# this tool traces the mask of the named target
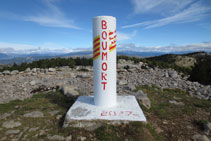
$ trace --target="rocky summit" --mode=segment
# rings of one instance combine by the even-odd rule
[[[68,67],[52,68],[47,69],[35,68],[32,69],[28,68],[24,71],[5,71],[0,74],[0,103],[6,103],[12,100],[18,99],[22,100],[26,98],[31,97],[36,92],[52,90],[58,88],[65,89],[72,89],[73,93],[79,93],[82,95],[93,95],[93,68],[91,67],[79,66],[73,69]],[[134,90],[136,86],[141,85],[155,85],[161,88],[178,88],[187,91],[190,95],[198,98],[207,100],[211,99],[211,85],[203,85],[197,82],[192,82],[187,80],[188,76],[178,73],[172,69],[167,69],[151,68],[146,64],[142,62],[135,64],[131,61],[127,61],[122,59],[123,60],[119,60],[118,69],[117,85],[118,95],[134,95]],[[78,71],[84,69],[87,71]],[[78,92],[75,92],[76,89]]]
[[[106,122],[86,123],[80,122],[77,126],[64,128],[64,120],[67,112],[70,107],[75,101],[78,96],[83,95],[93,95],[93,68],[89,66],[79,66],[72,68],[68,67],[46,68],[28,68],[23,71],[5,71],[0,74],[0,140],[90,140],[140,140],[153,141],[162,140],[166,141],[171,140],[210,141],[211,137],[211,101],[211,86],[189,81],[187,75],[178,72],[172,69],[167,69],[153,68],[142,62],[136,63],[120,59],[118,64],[117,75],[117,95],[133,95],[135,96],[147,119],[147,123],[134,122],[114,125],[111,125]]]

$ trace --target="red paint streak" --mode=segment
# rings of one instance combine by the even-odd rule
[[[100,45],[100,43],[98,43],[94,45],[94,48]]]
[[[100,55],[100,52],[96,54],[93,58],[98,57],[96,56]]]
[[[111,50],[117,46],[115,45],[111,47],[108,49]]]
[[[100,50],[100,48],[98,48],[94,50],[94,53]]]
[[[94,40],[94,43],[100,40],[100,38],[98,38]]]

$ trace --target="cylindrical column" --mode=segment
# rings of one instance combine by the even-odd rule
[[[93,53],[94,75],[94,102],[96,106],[107,107],[111,107],[116,105],[116,96],[117,98],[116,89],[116,18],[109,16],[98,16],[93,18]]]

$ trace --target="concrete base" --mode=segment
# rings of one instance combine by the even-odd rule
[[[118,123],[122,122],[123,123],[130,121],[137,121],[146,122],[146,119],[135,97],[136,96],[118,96],[117,99],[117,104],[116,106],[111,108],[107,108],[99,107],[94,105],[94,97],[92,96],[80,96],[68,111],[66,115],[63,127],[70,127],[68,126],[77,127],[83,127],[82,123],[91,124],[93,124],[89,122],[93,121],[91,122],[98,121],[96,122],[103,121],[107,121],[111,123]]]

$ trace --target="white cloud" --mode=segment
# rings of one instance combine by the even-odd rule
[[[64,14],[54,3],[58,1],[56,0],[46,0],[42,1],[44,2],[46,9],[42,9],[44,10],[36,15],[30,16],[25,17],[24,20],[27,21],[34,22],[44,26],[55,27],[62,27],[67,28],[80,29],[79,27],[75,25],[73,20],[68,19]]]
[[[24,44],[12,43],[0,42],[0,53],[11,54],[30,54],[34,53],[43,54],[50,53],[59,54],[72,52],[74,50],[67,48],[69,47],[63,47],[53,43],[45,43],[40,45],[36,45]]]
[[[122,26],[122,28],[128,28],[140,26],[144,26],[146,30],[147,29],[152,28],[159,27],[170,24],[179,23],[185,23],[199,21],[208,15],[208,12],[211,11],[211,7],[205,6],[203,5],[199,2],[198,2],[190,5],[189,7],[182,11],[172,16],[171,16],[156,20],[142,22],[130,25]]]
[[[0,53],[11,54],[56,54],[60,54],[73,52],[86,51],[92,51],[92,49],[90,48],[83,48],[71,49],[67,47],[65,47],[52,43],[45,43],[41,45],[37,45],[23,44],[10,43],[0,42]],[[146,47],[142,46],[138,46],[133,43],[129,43],[125,44],[121,43],[117,46],[117,50],[120,51],[127,51],[146,52],[161,52],[165,53],[182,52],[191,52],[202,51],[211,52],[211,42],[204,42],[202,43],[191,44],[185,45],[179,45],[159,46],[150,46]]]
[[[199,26],[206,29],[211,29],[211,23],[200,23]]]
[[[124,40],[128,40],[135,36],[136,36],[137,31],[133,31],[132,33],[129,33],[117,32],[117,40],[119,41]]]
[[[181,10],[194,1],[192,0],[131,0],[131,1],[134,6],[134,10],[135,14],[152,13],[158,13],[164,15],[174,14],[175,13]]]
[[[161,52],[165,53],[178,52],[193,52],[202,51],[211,52],[211,42],[203,42],[205,43],[200,43],[185,45],[178,46],[174,45],[166,46],[161,46],[149,47],[137,46],[134,44],[120,44],[118,47],[118,51],[124,51],[128,50],[128,51],[145,52]]]

